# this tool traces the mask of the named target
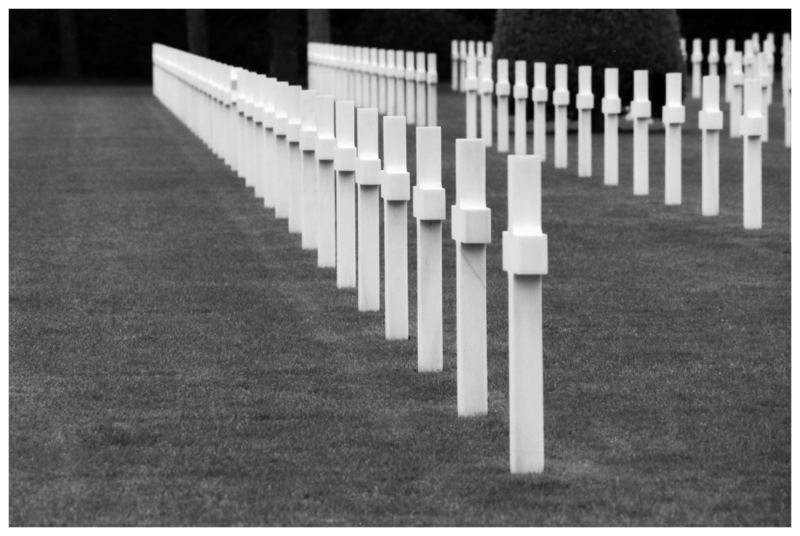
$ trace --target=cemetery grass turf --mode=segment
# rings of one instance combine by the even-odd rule
[[[543,167],[543,226],[550,243],[550,273],[544,280],[544,330],[546,471],[538,476],[511,476],[507,468],[507,276],[501,269],[500,233],[506,226],[505,157],[488,149],[488,203],[493,212],[493,241],[488,252],[489,416],[465,419],[456,418],[454,247],[444,224],[445,372],[437,374],[416,373],[415,227],[409,209],[410,341],[384,342],[382,313],[358,313],[355,290],[336,290],[334,271],[315,268],[315,253],[300,250],[300,240],[256,200],[248,189],[142,87],[12,87],[10,94],[10,524],[19,525],[785,525],[790,523],[790,152],[783,147],[779,92],[772,107],[772,141],[764,145],[764,230],[745,233],[741,223],[741,143],[722,133],[721,216],[699,217],[699,133],[696,129],[697,102],[688,98],[684,143],[684,204],[676,208],[663,206],[663,133],[651,132],[651,195],[631,195],[631,134],[620,137],[621,186],[602,186],[602,136],[594,136],[594,178],[576,178],[576,136],[570,135],[568,171],[554,171],[551,158]],[[450,206],[454,198],[454,139],[463,133],[463,98],[441,87],[439,116],[444,124],[444,181]],[[414,138],[409,131],[409,170],[414,171]]]

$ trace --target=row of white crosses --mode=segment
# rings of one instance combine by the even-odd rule
[[[490,41],[460,40],[451,40],[451,89],[454,91],[466,92],[467,64],[467,58],[473,57],[479,60],[487,58],[491,61],[493,54],[493,43]]]
[[[701,215],[706,216],[717,216],[719,212],[719,133],[723,127],[723,113],[720,109],[720,81],[718,75],[707,75],[702,78],[702,107],[698,117],[698,127],[701,131]],[[750,126],[744,143],[743,162],[743,175],[744,193],[743,224],[745,229],[761,229],[761,172],[762,166],[760,148],[764,122],[763,109],[759,106],[762,97],[761,80],[754,78],[747,80],[744,87],[745,99],[745,114],[741,120]],[[682,86],[682,73],[667,73],[666,78],[666,98],[661,117],[665,127],[665,146],[664,193],[666,205],[679,205],[682,201],[682,126],[685,121],[685,108],[681,102]],[[634,99],[631,105],[631,113],[634,123],[634,195],[647,195],[649,191],[649,155],[648,126],[651,115],[651,109],[648,97],[648,71],[634,71]],[[609,97],[609,77],[616,79],[618,75],[615,69],[606,69],[606,97]],[[604,184],[617,184],[615,174],[610,181],[607,174]],[[752,148],[753,142],[759,146],[755,153]],[[752,109],[754,104],[760,108],[756,111]],[[612,136],[616,138],[617,132],[611,132]],[[606,131],[606,142],[610,134]],[[616,88],[616,81],[610,85]],[[612,98],[619,98],[614,92]]]
[[[758,33],[753,33],[751,38],[744,40],[742,50],[737,52],[735,39],[727,39],[725,53],[722,58],[725,68],[724,100],[730,105],[730,137],[740,137],[739,120],[743,112],[743,86],[745,78],[757,78],[761,80],[763,97],[761,101],[765,123],[762,141],[769,141],[769,106],[772,101],[776,47],[773,33],[768,33],[765,40],[761,42]],[[782,81],[782,103],[784,110],[785,124],[784,141],[787,148],[791,145],[791,105],[790,101],[791,67],[791,41],[789,33],[784,33],[781,51]],[[692,65],[691,97],[698,99],[703,95],[701,85],[703,54],[702,40],[697,38],[692,40],[692,53],[690,58]],[[717,75],[720,58],[717,39],[710,39],[708,53],[706,57],[709,75]],[[685,47],[684,39],[681,46]]]
[[[745,139],[743,149],[743,178],[744,190],[743,223],[745,229],[760,229],[762,225],[761,212],[761,178],[762,166],[760,145],[763,139],[766,119],[761,104],[763,96],[761,79],[756,77],[744,80],[744,112],[738,119]],[[718,75],[707,75],[702,78],[702,108],[698,116],[698,127],[701,131],[701,215],[716,217],[719,213],[719,133],[723,128],[723,113],[720,109],[720,79]],[[667,73],[666,78],[666,97],[662,115],[665,131],[664,201],[666,205],[679,205],[682,201],[682,126],[685,121],[685,108],[681,100],[682,88],[682,73]],[[633,195],[649,195],[649,150],[648,131],[651,114],[651,104],[648,97],[648,71],[634,71],[634,97],[630,107],[634,130],[633,151]],[[606,154],[605,185],[618,185],[618,169],[609,169],[609,162],[617,162],[617,154],[609,155],[609,139],[616,154],[617,128],[607,122],[605,132]],[[608,119],[607,101],[614,101],[613,111],[619,113],[617,69],[605,69],[606,93],[603,111]]]
[[[437,92],[438,78],[436,53],[431,53],[309,42],[307,46],[308,78],[310,88],[322,93],[334,95],[335,99],[353,101],[356,106],[377,108],[381,115],[406,116],[408,124],[423,126],[434,126],[438,124],[438,107]]]
[[[468,138],[478,137],[478,93],[481,94],[481,113],[480,136],[488,147],[493,146],[492,95],[497,96],[497,148],[501,153],[510,151],[509,120],[509,97],[515,100],[514,134],[514,154],[527,154],[527,102],[529,97],[527,81],[527,64],[525,60],[515,61],[515,82],[513,86],[509,83],[509,60],[497,59],[497,82],[492,79],[492,59],[468,56],[466,63],[466,134]],[[554,159],[556,168],[567,168],[567,109],[570,97],[567,87],[567,65],[560,64],[555,67],[556,86],[553,92],[553,104],[555,111],[555,124]],[[533,103],[533,153],[546,161],[546,107],[549,91],[546,85],[546,64],[538,61],[534,66],[534,83],[530,90],[530,98]],[[585,132],[591,132],[591,110],[593,106],[591,91],[591,71],[589,67],[582,67],[579,74],[580,88],[576,103],[581,112],[578,119],[583,133],[579,140],[580,154],[587,156],[582,158],[579,168],[582,177],[587,171],[586,162],[590,161],[591,146]]]
[[[359,311],[380,310],[379,195],[383,198],[385,339],[408,339],[407,203],[411,199],[406,144],[406,117],[383,116],[383,160],[378,155],[379,111],[373,107],[356,107],[355,103],[177,50],[158,44],[153,46],[153,93],[254,189],[255,195],[280,218],[288,219],[289,232],[301,233],[301,247],[317,251],[317,266],[335,268],[338,288],[357,287]],[[523,155],[508,157],[509,227],[503,234],[503,268],[509,275],[510,468],[513,473],[541,472],[544,467],[542,331],[542,276],[547,274],[547,238],[541,230],[541,158]],[[451,211],[452,235],[457,249],[457,407],[459,417],[488,414],[486,247],[491,238],[491,212],[486,206],[485,143],[480,139],[456,140],[456,202]],[[443,370],[442,224],[446,217],[445,196],[441,178],[441,127],[428,126],[416,128],[417,183],[413,190],[413,215],[417,221],[418,371],[431,372]]]
[[[526,110],[528,94],[526,61],[515,61],[515,81],[512,95],[508,77],[508,60],[497,59],[498,78],[495,86],[491,77],[490,59],[482,60],[481,79],[476,76],[476,58],[467,56],[466,113],[467,138],[478,138],[478,91],[482,93],[482,108],[481,136],[487,146],[491,146],[491,88],[494,84],[498,105],[497,109],[498,151],[508,152],[508,99],[511,94],[515,100],[515,154],[527,153]],[[761,164],[760,151],[752,150],[753,124],[759,124],[758,142],[766,140],[766,71],[751,70],[752,76],[736,75],[741,62],[741,52],[732,53],[733,93],[730,111],[731,137],[746,135],[744,155],[744,184],[760,183]],[[719,132],[724,126],[719,104],[719,75],[708,75],[703,78],[703,108],[699,115],[699,128],[702,132],[702,191],[701,214],[713,217],[719,213]],[[662,115],[665,128],[665,205],[681,205],[681,130],[686,117],[682,100],[682,73],[668,73],[666,77],[666,101]],[[634,94],[629,106],[629,116],[633,122],[633,195],[648,195],[650,178],[649,161],[649,126],[652,116],[647,70],[634,71]],[[604,184],[617,186],[619,179],[618,134],[619,116],[622,110],[619,94],[618,68],[606,68],[605,73],[605,94],[601,101],[604,118]],[[592,130],[591,119],[595,101],[592,91],[591,66],[580,66],[575,106],[578,112],[578,177],[592,176]],[[554,112],[554,168],[567,168],[567,109],[570,104],[570,94],[567,84],[567,64],[557,64],[555,68],[555,87],[552,93]],[[534,84],[529,95],[534,104],[533,151],[543,162],[546,158],[545,107],[549,97],[546,79],[546,64],[537,61],[534,65]],[[761,205],[760,187],[746,188],[744,224],[747,229],[761,227],[760,209]],[[758,55],[759,64],[766,68],[768,56],[763,52]],[[752,102],[758,102],[762,109],[757,115],[752,109]],[[789,56],[789,44],[787,40],[784,54]],[[758,88],[758,95],[752,96],[754,86]]]

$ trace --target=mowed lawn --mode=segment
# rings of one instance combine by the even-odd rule
[[[492,243],[488,250],[489,416],[458,419],[456,412],[454,248],[447,221],[444,226],[445,371],[437,374],[416,373],[415,226],[409,209],[410,341],[384,341],[382,313],[358,313],[355,290],[336,290],[334,270],[316,268],[316,253],[300,250],[300,238],[253,197],[253,193],[143,87],[12,87],[10,91],[10,521],[12,525],[789,525],[790,516],[790,151],[784,148],[779,89],[771,110],[773,139],[764,145],[764,229],[745,232],[742,227],[741,142],[722,134],[721,216],[700,217],[700,149],[696,102],[688,98],[684,142],[684,203],[677,208],[663,205],[663,133],[651,132],[651,194],[632,196],[631,133],[621,135],[620,187],[602,186],[602,135],[594,136],[594,178],[576,178],[576,135],[571,133],[569,170],[552,168],[552,137],[543,171],[543,227],[549,237],[550,273],[544,278],[544,330],[546,470],[539,476],[512,476],[508,469],[507,275],[501,269],[500,233],[506,226],[506,159],[492,148],[487,151],[487,201],[492,210]],[[448,206],[454,201],[454,139],[464,133],[463,97],[442,86],[439,100]],[[413,129],[409,129],[409,170],[415,170]]]

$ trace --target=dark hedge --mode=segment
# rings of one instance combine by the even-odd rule
[[[600,101],[604,92],[603,78],[605,67],[618,67],[620,97],[625,107],[632,99],[634,70],[646,68],[649,72],[649,92],[654,116],[660,116],[665,97],[665,73],[685,71],[679,47],[679,22],[675,10],[498,10],[495,24],[494,43],[497,58],[507,58],[511,61],[524,58],[528,63],[528,85],[532,83],[532,62],[545,61],[548,67],[547,78],[548,88],[552,91],[554,84],[554,64],[568,63],[568,86],[572,96],[570,110],[574,114],[574,95],[577,90],[577,67],[583,65],[592,65],[593,92],[595,96],[595,128],[600,127]]]
[[[767,33],[771,32],[775,33],[776,44],[780,46],[783,32],[791,32],[791,9],[762,9],[752,10],[730,9],[686,9],[688,10],[676,10],[680,21],[681,36],[685,36],[690,43],[692,38],[702,38],[706,43],[709,38],[716,38],[720,40],[721,52],[726,38],[733,38],[737,40],[737,48],[741,51],[741,41],[752,36],[752,32],[759,32],[761,39],[765,38]]]
[[[81,76],[88,78],[149,80],[151,45],[154,41],[185,49],[187,45],[185,10],[118,10],[75,10]],[[336,43],[436,52],[440,79],[448,81],[450,73],[450,39],[492,39],[495,10],[386,10],[330,9],[331,39]],[[206,14],[209,56],[216,60],[237,65],[260,72],[270,72],[274,62],[271,10],[229,10],[209,9]],[[10,76],[12,80],[34,77],[56,77],[59,73],[59,30],[57,10],[12,9],[9,16]],[[294,31],[296,39],[290,41],[300,77],[305,73],[306,9],[283,10],[287,31]]]
[[[332,37],[334,43],[429,52],[437,53],[437,69],[440,80],[450,80],[451,60],[451,41],[455,39],[474,40],[491,40],[495,10],[416,10],[331,10]]]

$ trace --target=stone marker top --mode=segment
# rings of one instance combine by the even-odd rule
[[[336,141],[334,137],[334,96],[325,94],[323,95],[318,95],[316,101],[316,140],[314,149],[317,160],[322,161],[334,161],[336,152]]]
[[[378,65],[379,71],[385,71],[387,63],[387,53],[386,49],[378,49]]]
[[[260,95],[258,91],[258,74],[254,72],[250,72],[248,77],[249,93],[249,98],[251,105],[257,107],[264,104],[258,101]]]
[[[242,79],[242,75],[236,67],[232,67],[228,73],[229,77],[228,81],[230,85],[226,90],[234,104],[242,98],[241,93],[243,84]],[[177,64],[172,67],[182,72],[182,69]]]
[[[424,147],[424,151],[417,150],[417,186],[423,188],[441,188],[441,127],[435,126],[429,126],[425,127],[417,127],[416,131],[417,141],[417,146],[421,148]]]
[[[529,275],[542,276],[548,274],[547,236],[541,232],[541,155],[514,155],[508,157],[508,230],[502,233],[502,266],[504,271],[519,276]]]
[[[335,150],[334,161],[334,166],[337,171],[342,172],[356,172],[357,151],[355,147],[355,105],[353,101],[345,101],[337,100],[335,103],[335,124],[336,140],[337,146]]]
[[[568,91],[567,78],[567,72],[568,66],[565,64],[557,64],[555,67],[555,89],[559,91]]]
[[[276,94],[275,107],[275,116],[277,120],[288,120],[288,112],[289,86],[288,82],[282,81],[278,81],[275,96]]]
[[[492,59],[483,56],[480,60],[480,88],[482,93],[492,93],[493,89],[492,66],[493,68]]]
[[[515,75],[514,80],[515,94],[515,98],[527,98],[527,64],[525,60],[515,60]],[[517,91],[517,88],[521,88],[526,94],[520,97],[516,95]]]
[[[246,70],[236,67],[235,66],[234,71],[235,76],[234,79],[236,83],[236,87],[238,99],[242,99],[244,95],[242,95],[245,90],[246,86]]]
[[[222,93],[224,89],[222,72],[220,68],[222,66],[217,62],[209,62],[209,73],[210,83],[213,92],[218,100],[222,100]],[[158,60],[156,59],[156,63],[158,64]]]
[[[456,40],[452,40],[451,43],[451,58],[455,58],[454,59],[458,58],[458,41]]]
[[[508,75],[509,71],[508,70],[509,64],[507,59],[497,59],[497,78],[498,84],[503,82],[508,83],[509,81]]]
[[[743,55],[741,51],[734,51],[731,56],[730,69],[731,83],[734,85],[741,85],[743,82]]]
[[[639,101],[645,101],[649,100],[649,89],[648,70],[634,70],[634,100]]]
[[[605,68],[604,73],[604,78],[605,98],[619,98],[618,89],[618,68]]]
[[[345,61],[344,68],[350,70],[354,69],[356,52],[355,47],[351,46],[345,46]]]
[[[693,41],[691,60],[693,63],[697,63],[702,62],[703,57],[702,50],[702,40],[699,38],[694,38]]]
[[[405,51],[401,50],[396,50],[396,68],[398,73],[398,77],[401,77],[401,73],[405,70]]]
[[[493,56],[493,42],[489,41],[487,42],[486,43],[486,56],[491,59]]]
[[[705,76],[703,79],[702,106],[704,112],[719,112],[720,110],[719,104],[720,100],[719,89],[719,76]]]
[[[729,64],[730,63],[732,54],[735,50],[735,40],[730,38],[726,40],[726,50],[724,58],[724,63]]]
[[[743,61],[745,65],[752,63],[755,59],[754,55],[755,49],[753,41],[749,40],[744,40],[744,48]]]
[[[682,106],[682,73],[666,73],[666,93],[665,106]]]
[[[298,85],[289,86],[289,95],[288,118],[289,123],[292,124],[300,125],[302,119],[301,96],[302,87]]]
[[[238,113],[245,113],[246,109],[248,86],[247,71],[243,69],[238,69],[237,76],[237,106],[240,108]]]
[[[541,220],[541,157],[537,155],[510,155],[508,159],[508,230],[514,234],[523,235],[533,235],[542,233]]]
[[[459,42],[459,57],[464,60],[467,56],[467,43],[464,39]]]
[[[369,72],[377,74],[378,64],[378,48],[369,48],[369,55],[368,68]]]
[[[334,138],[334,100],[333,96],[326,94],[317,96],[317,109],[316,113],[318,138]]]
[[[682,103],[682,73],[666,73],[666,92],[665,103],[662,109],[662,122],[666,125],[679,125],[685,123],[685,108]]]
[[[264,109],[264,83],[265,75],[255,74],[253,81],[253,92],[254,96],[253,99],[257,114],[256,120],[261,122],[262,113]]]
[[[307,89],[302,91],[302,130],[306,132],[316,131],[315,112],[316,100],[317,92],[312,89]]]
[[[335,101],[335,136],[339,147],[346,148],[355,147],[355,122],[354,118],[355,108],[353,101]]]
[[[397,76],[395,59],[396,57],[396,50],[387,50],[386,57],[385,61],[387,74],[390,76]]]
[[[219,100],[218,94],[219,94],[222,88],[219,66],[218,62],[212,60],[208,60],[205,64],[205,75],[206,82],[209,87],[209,92],[212,93],[215,99]],[[157,65],[160,63],[158,59],[154,57],[154,61]]]
[[[437,83],[436,76],[437,78],[437,58],[436,53],[427,53],[427,63],[428,83]]]
[[[768,87],[770,82],[769,54],[766,52],[762,52],[757,55],[758,64],[757,62],[758,68],[757,74],[761,79],[763,87]]]
[[[485,155],[486,147],[483,139],[456,139],[456,169],[461,172],[456,174],[456,205],[462,208],[485,208]]]
[[[744,55],[742,51],[735,51],[732,55],[731,61],[732,69],[732,75],[737,73],[741,75],[743,74],[744,62]]]
[[[217,63],[217,71],[216,75],[217,79],[217,83],[222,91],[225,93],[229,93],[230,89],[229,68],[228,66],[222,63]]]
[[[594,108],[594,97],[592,92],[591,75],[591,66],[579,66],[578,71],[578,92],[576,95],[576,108],[582,110],[589,110]]]
[[[546,81],[546,62],[534,62],[534,73],[533,82],[534,88],[545,88],[545,90],[547,86]]]
[[[634,98],[630,105],[630,116],[636,119],[650,119],[652,111],[648,93],[648,88],[649,84],[648,79],[649,74],[647,70],[636,70],[634,73]]]
[[[531,97],[533,101],[543,103],[548,101],[548,90],[546,84],[546,63],[542,62],[534,62],[534,69],[533,86],[531,92]]]
[[[497,59],[497,73],[496,94],[500,97],[507,97],[510,93],[509,70],[509,63],[507,59]]]
[[[718,63],[720,58],[718,48],[718,40],[715,38],[711,38],[709,44],[709,50],[707,58],[708,63],[713,64]]]
[[[250,106],[252,103],[252,89],[251,85],[252,76],[251,78],[252,72],[245,70],[241,74],[241,92],[242,98],[245,102],[245,113],[248,115],[252,115],[250,112]]]
[[[484,43],[483,41],[479,41],[475,44],[477,45],[477,49],[476,53],[479,58],[481,58],[485,57]]]
[[[391,173],[401,173],[407,171],[407,165],[406,160],[407,156],[406,149],[406,118],[403,116],[385,116],[383,119],[383,143],[384,171]]]
[[[229,67],[229,79],[230,83],[231,91],[235,92],[238,88],[238,67]]]
[[[280,81],[276,82],[275,101],[274,126],[274,132],[276,136],[281,136],[285,137],[287,135],[288,119],[288,96],[289,86],[287,82]]]
[[[406,78],[412,80],[416,77],[415,62],[415,56],[413,51],[406,51],[405,56]]]
[[[609,115],[615,115],[621,113],[621,100],[618,93],[618,82],[619,76],[617,68],[605,68],[604,73],[604,96],[601,101],[601,109],[604,114]]]
[[[417,81],[423,82],[427,80],[426,63],[426,52],[416,52],[416,67]]]
[[[317,134],[316,129],[316,104],[317,92],[311,89],[301,91],[301,96],[302,120],[300,130],[299,141],[301,151],[311,152],[315,151]]]
[[[254,72],[249,72],[248,77],[248,91],[249,95],[248,98],[251,108],[251,116],[253,107],[257,107],[262,105],[258,100],[259,96],[258,87],[258,74]]]
[[[754,118],[762,118],[761,89],[761,85],[760,80],[753,78],[745,79],[744,86],[744,116]],[[761,128],[753,128],[749,130],[751,136],[761,132]]]
[[[592,69],[591,66],[579,66],[578,71],[578,93],[592,95],[591,72]]]
[[[469,81],[476,81],[472,83],[477,84],[477,76],[476,69],[477,71],[476,60],[476,56],[468,56],[466,62],[466,75],[465,79]]]
[[[568,106],[570,101],[570,96],[567,84],[567,72],[568,66],[565,64],[557,64],[555,67],[555,87],[553,93],[553,102],[554,106]]]
[[[476,44],[474,40],[470,40],[469,42],[468,40],[468,47],[467,52],[468,50],[467,56],[471,56],[475,57],[476,55]]]
[[[368,72],[370,68],[370,49],[366,47],[361,47],[361,62],[362,66],[360,70]]]
[[[375,108],[359,108],[357,111],[357,138],[358,142],[357,146],[358,154],[358,158],[362,160],[378,160],[378,110]]]
[[[277,79],[270,77],[266,77],[264,81],[264,98],[263,96],[265,112],[268,114],[275,114],[275,100],[277,85]]]

